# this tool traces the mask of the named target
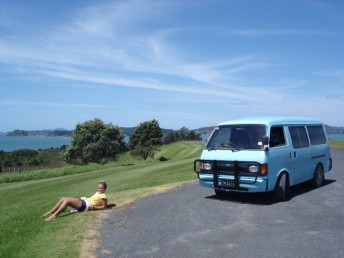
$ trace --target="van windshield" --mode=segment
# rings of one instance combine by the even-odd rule
[[[240,150],[247,149],[263,149],[263,144],[262,142],[263,136],[266,136],[266,125],[223,125],[215,128],[210,138],[207,143],[206,148],[215,150],[220,149],[229,149],[233,150],[236,149]]]

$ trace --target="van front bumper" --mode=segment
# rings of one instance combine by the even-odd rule
[[[238,176],[237,178],[233,175],[216,175],[216,181],[214,185],[214,175],[212,174],[199,173],[199,182],[201,186],[227,191],[248,192],[267,192],[268,180],[266,176],[260,176],[256,177],[250,176]]]

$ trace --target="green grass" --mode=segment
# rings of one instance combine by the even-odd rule
[[[98,181],[105,180],[108,184],[107,194],[110,204],[114,204],[118,207],[126,203],[152,191],[162,186],[166,186],[196,179],[196,175],[193,171],[193,160],[199,156],[204,144],[200,142],[181,142],[162,147],[160,152],[156,154],[155,159],[146,161],[135,160],[126,155],[122,156],[118,162],[104,166],[96,166],[88,172],[56,177],[18,182],[0,184],[0,237],[1,241],[0,250],[1,257],[79,257],[82,243],[89,237],[85,233],[96,219],[112,210],[72,214],[68,212],[62,214],[56,220],[49,222],[44,221],[42,214],[49,210],[61,196],[70,196],[74,197],[89,196],[95,192]]]
[[[334,148],[344,148],[344,140],[330,140],[330,146]]]

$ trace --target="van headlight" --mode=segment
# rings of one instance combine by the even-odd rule
[[[249,168],[249,172],[254,173],[258,173],[259,171],[259,166],[257,165],[250,165]]]
[[[207,162],[203,162],[199,164],[201,165],[200,166],[202,170],[208,170],[208,171],[212,170],[212,164]]]

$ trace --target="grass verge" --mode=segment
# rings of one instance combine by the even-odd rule
[[[333,148],[344,148],[344,140],[330,140],[330,146]]]
[[[93,241],[95,237],[85,233],[91,224],[100,222],[96,219],[105,215],[112,210],[80,213],[65,212],[55,220],[50,222],[45,222],[42,214],[49,210],[61,196],[91,196],[96,190],[98,180],[105,180],[108,184],[107,192],[109,204],[116,205],[116,209],[126,204],[149,193],[164,190],[184,182],[196,179],[192,166],[193,160],[199,156],[204,144],[200,142],[181,142],[162,147],[156,158],[164,157],[164,162],[157,160],[151,160],[146,162],[131,160],[127,156],[124,163],[107,167],[103,167],[84,173],[29,181],[0,184],[0,207],[0,237],[1,241],[0,250],[1,257],[79,257],[82,243],[89,238]]]

